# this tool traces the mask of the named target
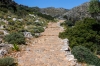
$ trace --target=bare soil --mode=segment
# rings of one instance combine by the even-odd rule
[[[65,54],[67,54],[63,51],[61,49],[63,45],[62,38],[61,40],[58,36],[60,31],[61,33],[63,30],[59,25],[60,22],[64,22],[62,21],[60,21],[56,23],[50,23],[48,24],[48,28],[45,29],[45,32],[41,33],[41,37],[34,39],[30,39],[30,45],[27,46],[24,51],[21,51],[22,55],[17,57],[19,66],[70,66],[70,62],[68,62],[68,59],[67,61]]]

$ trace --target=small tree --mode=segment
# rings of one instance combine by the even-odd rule
[[[23,34],[21,33],[12,33],[10,34],[5,36],[4,39],[5,41],[9,43],[13,44],[17,43],[15,44],[25,44],[25,38]]]

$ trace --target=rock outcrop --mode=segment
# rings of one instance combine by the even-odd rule
[[[68,19],[76,20],[81,19],[85,17],[91,17],[90,13],[88,12],[89,2],[85,2],[87,3],[84,3],[81,5],[73,8],[69,11],[64,14],[65,15],[67,16],[67,20]]]

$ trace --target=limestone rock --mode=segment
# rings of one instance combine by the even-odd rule
[[[0,57],[2,57],[8,53],[7,50],[1,49],[0,52]]]
[[[24,36],[28,38],[29,38],[33,37],[31,33],[29,32],[23,32]]]
[[[88,11],[89,3],[87,2],[79,6],[73,8],[69,11],[64,14],[65,15],[67,16],[67,19],[71,19],[76,20],[81,19],[85,17],[91,17],[91,16]]]
[[[1,45],[0,43],[0,57],[2,57],[7,54],[11,52],[13,47],[14,46],[10,44],[6,44],[2,43]]]

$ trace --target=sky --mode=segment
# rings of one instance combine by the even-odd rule
[[[35,6],[42,8],[50,7],[61,8],[71,9],[72,8],[82,4],[83,3],[91,1],[89,0],[13,0],[19,4],[21,4],[31,7],[37,7]]]

